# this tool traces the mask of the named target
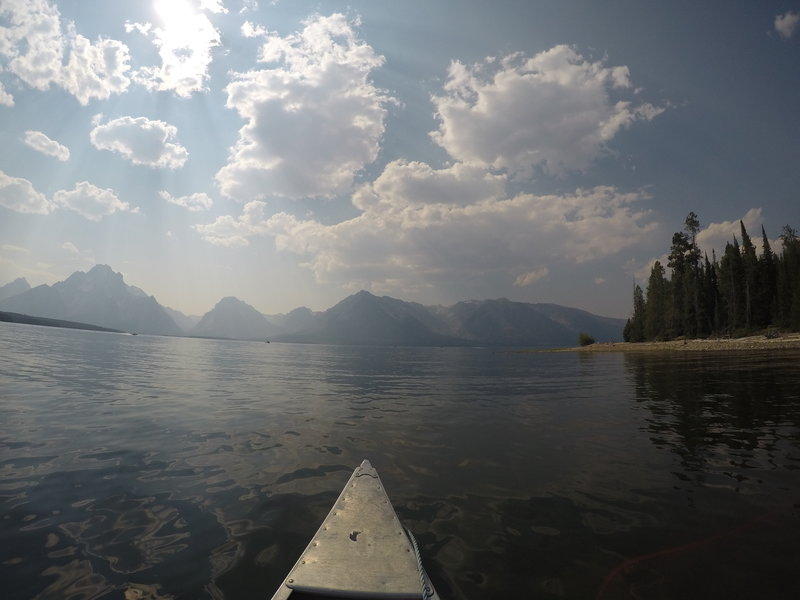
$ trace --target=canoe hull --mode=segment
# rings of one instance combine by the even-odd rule
[[[418,600],[438,597],[423,568],[414,544],[397,517],[377,472],[368,461],[364,460],[351,476],[330,512],[271,600],[286,600],[308,595],[318,598],[368,598],[392,600]]]

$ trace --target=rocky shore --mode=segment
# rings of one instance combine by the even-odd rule
[[[627,342],[596,343],[587,346],[562,349],[556,351],[579,352],[697,352],[720,351],[788,350],[800,350],[800,333],[787,333],[772,337],[764,335],[758,335],[736,338],[682,339],[666,341],[641,342],[637,343]]]

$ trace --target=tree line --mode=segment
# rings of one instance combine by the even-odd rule
[[[633,313],[626,323],[623,334],[625,341],[667,340],[682,337],[704,337],[720,335],[738,336],[767,328],[800,331],[800,238],[797,231],[788,225],[784,226],[780,238],[782,246],[780,253],[773,252],[762,224],[762,247],[759,255],[742,221],[740,221],[740,240],[734,235],[719,259],[713,249],[711,258],[701,252],[697,244],[700,223],[696,214],[691,211],[685,220],[683,231],[674,233],[668,258],[669,278],[664,266],[657,260],[652,267],[645,292],[638,284],[633,287]]]

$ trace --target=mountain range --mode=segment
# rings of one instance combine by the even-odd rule
[[[51,319],[83,322],[102,327],[136,333],[310,343],[377,345],[431,346],[475,345],[518,347],[571,346],[576,344],[579,332],[586,332],[599,341],[621,340],[625,320],[599,316],[581,310],[553,304],[515,302],[507,299],[463,301],[451,306],[428,306],[362,291],[348,297],[324,312],[314,312],[304,306],[281,315],[265,315],[235,297],[222,298],[213,309],[201,317],[192,317],[162,305],[139,288],[125,284],[123,276],[106,265],[97,265],[86,273],[79,271],[59,283],[31,288],[23,278],[0,287],[0,310]]]

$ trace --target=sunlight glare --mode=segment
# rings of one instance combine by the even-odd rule
[[[200,15],[191,2],[187,0],[155,0],[154,8],[161,21],[162,37],[166,46],[173,49],[194,47],[194,40],[197,34],[197,20]]]
[[[196,13],[189,0],[154,0],[154,7],[155,11],[161,19],[165,28],[171,28],[184,26],[191,22]]]

